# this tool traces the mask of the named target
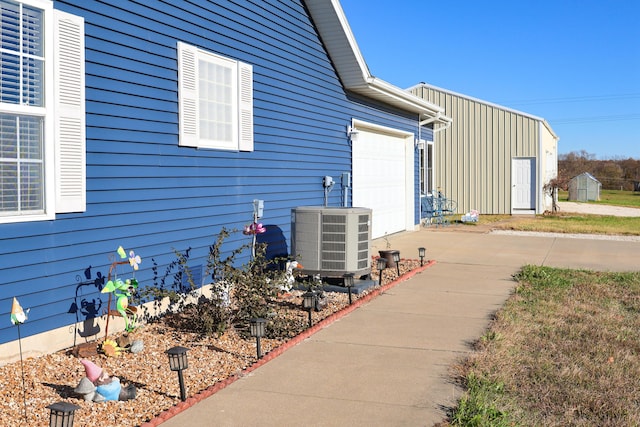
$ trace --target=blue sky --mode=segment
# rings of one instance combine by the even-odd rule
[[[599,159],[640,157],[640,0],[482,0],[403,0],[387,1],[340,0],[357,42],[372,75],[401,88],[407,88],[422,82],[544,118],[560,138],[559,154],[584,150]]]

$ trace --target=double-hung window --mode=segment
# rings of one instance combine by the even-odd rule
[[[241,151],[253,151],[253,99],[252,66],[248,64],[218,55],[178,41],[179,96],[180,102],[180,130],[179,145],[184,146]]]
[[[83,20],[73,15],[53,10],[53,2],[48,0],[0,0],[0,222],[30,221],[55,218],[55,213],[81,211],[85,209],[84,108]]]
[[[423,139],[419,149],[420,169],[420,189],[422,194],[426,195],[430,195],[434,193],[433,183],[434,163],[434,145],[433,141],[425,141]]]

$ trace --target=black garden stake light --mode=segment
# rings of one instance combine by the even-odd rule
[[[262,318],[251,318],[250,321],[250,333],[252,337],[256,337],[257,355],[258,359],[262,358],[261,347],[261,337],[265,336],[265,331],[266,319]]]
[[[426,253],[426,248],[422,247],[419,247],[418,249],[420,260],[420,265],[423,266],[424,260]]]
[[[387,261],[386,258],[378,258],[377,263],[377,268],[379,272],[379,286],[381,286],[382,282],[382,273],[384,269],[385,269],[387,265]]]
[[[73,427],[74,419],[74,412],[81,407],[64,401],[54,403],[46,407],[46,408],[50,409],[50,418],[49,427]]]
[[[308,311],[308,317],[309,327],[313,326],[312,325],[312,309],[314,308],[315,304],[316,295],[313,291],[308,291],[303,294],[303,308]]]
[[[182,401],[186,401],[186,395],[184,383],[183,375],[182,371],[188,367],[187,351],[190,349],[181,346],[173,347],[166,351],[169,359],[170,369],[178,372],[179,383],[180,387],[180,396]]]
[[[398,278],[400,275],[400,271],[399,267],[400,263],[400,253],[399,251],[395,251],[392,253],[393,259],[396,265],[397,272]]]
[[[344,281],[345,288],[346,286],[348,290],[349,303],[351,306],[352,302],[352,287],[354,284],[354,273],[347,273],[343,275]]]

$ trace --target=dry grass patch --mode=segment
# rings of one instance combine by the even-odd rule
[[[498,313],[490,329],[477,343],[477,351],[463,367],[463,379],[469,391],[450,419],[453,425],[601,426],[640,425],[640,383],[636,375],[640,370],[640,273],[606,273],[525,266],[517,276],[518,284],[515,293]]]

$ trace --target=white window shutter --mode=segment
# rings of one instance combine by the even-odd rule
[[[54,108],[55,184],[56,202],[55,213],[82,212],[86,210],[86,162],[85,75],[84,40],[84,18],[61,11],[54,10]]]
[[[183,146],[198,147],[199,145],[198,82],[198,52],[196,47],[178,41],[178,70],[179,92],[179,145]]]
[[[254,151],[253,116],[253,86],[252,65],[240,62],[238,64],[238,87],[239,93],[238,97],[239,103],[239,133],[239,151]]]

